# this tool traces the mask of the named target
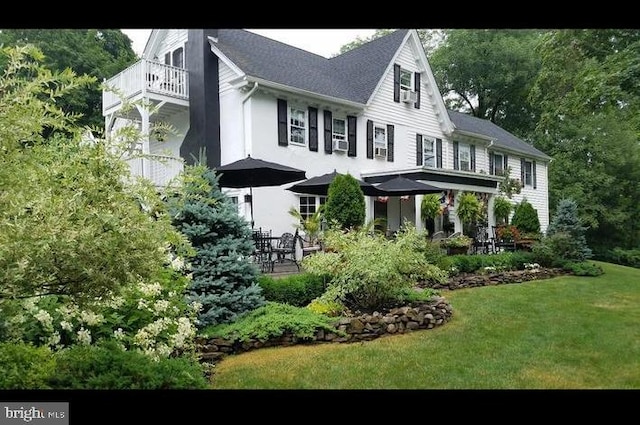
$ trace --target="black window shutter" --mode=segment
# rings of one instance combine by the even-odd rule
[[[317,108],[313,107],[308,107],[309,121],[309,150],[317,152],[318,150],[318,120],[317,118],[318,112]]]
[[[535,159],[532,163],[532,175],[533,185],[533,189],[535,189],[537,188],[536,175],[536,162]]]
[[[436,141],[436,167],[438,168],[442,168],[442,139],[437,138]]]
[[[422,135],[420,134],[416,134],[416,165],[419,166],[423,165],[423,144]]]
[[[525,182],[525,159],[523,158],[521,158],[521,183],[524,188]]]
[[[325,153],[332,154],[332,112],[325,109],[324,114],[324,149]]]
[[[357,154],[356,148],[357,144],[357,118],[354,116],[347,116],[347,127],[348,149],[348,156],[355,157]]]
[[[394,161],[394,126],[392,125],[387,125],[387,161],[392,162]]]
[[[373,140],[373,121],[371,120],[367,120],[367,133],[366,138],[367,142],[366,149],[366,156],[371,159],[374,157]]]
[[[505,174],[506,176],[508,165],[508,157],[505,153],[503,156],[504,162],[503,171]]]
[[[470,145],[470,153],[471,171],[475,172],[476,170],[475,145]]]
[[[400,65],[396,64],[394,64],[394,99],[393,97],[394,102],[400,102]]]
[[[416,101],[414,105],[415,109],[420,109],[420,98],[421,90],[420,92],[421,84],[421,74],[417,72],[415,73],[414,74],[414,81],[415,85],[414,89],[416,93]]]
[[[494,161],[494,153],[490,151],[488,156],[489,158],[489,173],[490,175],[494,175],[495,174]]]
[[[278,130],[278,145],[283,146],[288,146],[288,134],[287,111],[287,102],[282,99],[277,99],[277,108]]]
[[[458,159],[459,151],[458,143],[459,142],[455,141],[453,143],[453,166],[454,170],[458,170],[459,168],[459,163]]]

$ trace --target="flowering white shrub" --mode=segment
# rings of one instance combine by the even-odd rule
[[[196,319],[200,308],[198,304],[187,304],[184,295],[189,279],[168,268],[155,282],[142,282],[125,288],[118,294],[106,299],[98,299],[79,306],[69,297],[45,296],[38,298],[30,298],[21,302],[22,312],[14,316],[9,324],[10,334],[14,338],[40,345],[46,345],[53,349],[59,349],[76,344],[90,345],[105,339],[115,339],[124,350],[138,350],[156,359],[167,357],[177,351],[184,353],[194,353],[193,341],[196,334]]]

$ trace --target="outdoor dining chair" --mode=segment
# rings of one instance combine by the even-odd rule
[[[295,264],[299,272],[300,269],[296,254],[296,244],[299,238],[299,233],[297,228],[294,235],[289,232],[283,233],[278,241],[276,246],[273,248],[273,252],[276,254],[275,261],[282,263],[286,260],[288,260]]]

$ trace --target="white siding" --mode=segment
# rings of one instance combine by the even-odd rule
[[[542,232],[545,233],[549,223],[548,187],[548,177],[547,173],[548,163],[541,160],[536,160],[536,190],[529,186],[523,187],[520,194],[514,195],[512,199],[516,204],[526,198],[530,202],[537,211],[540,222]],[[509,154],[509,165],[512,171],[510,177],[520,180],[521,172],[521,157],[514,154]],[[528,160],[532,161],[534,159],[524,157]]]
[[[420,97],[421,95],[420,109],[416,109],[412,103],[393,102],[394,84],[393,66],[390,66],[379,88],[367,109],[364,119],[359,120],[359,141],[358,152],[362,152],[366,157],[366,120],[370,119],[377,123],[394,125],[394,163],[375,158],[366,164],[366,171],[383,170],[412,167],[416,166],[416,133],[443,139],[443,168],[452,168],[452,162],[445,159],[451,156],[451,148],[438,120],[433,96],[439,96],[438,92],[427,85],[428,80],[423,72],[421,78]],[[412,72],[420,71],[416,63],[417,54],[411,45],[407,44],[401,50],[395,62],[403,68]]]
[[[157,49],[152,56],[152,59],[156,60],[160,62],[164,62],[164,55],[168,52],[170,52],[180,47],[185,47],[188,37],[188,30],[184,29],[174,29],[170,30],[167,30],[164,38],[160,42]]]

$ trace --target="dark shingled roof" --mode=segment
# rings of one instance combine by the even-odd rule
[[[405,29],[397,30],[383,37],[375,39],[347,52],[329,59],[248,31],[239,29],[219,29],[216,45],[224,55],[249,76],[322,95],[359,103],[366,104],[380,81],[409,30]],[[448,111],[451,120],[457,129],[489,137],[494,140],[494,146],[528,154],[538,157],[550,159],[547,155],[525,142],[487,120],[479,119],[463,113]]]
[[[248,31],[236,29],[219,29],[216,47],[244,72],[250,76],[323,95],[365,104],[369,99],[403,40],[409,30],[398,30],[386,36],[367,42],[358,48],[329,59]]]
[[[456,129],[489,137],[493,140],[495,148],[502,148],[546,159],[552,159],[550,157],[526,142],[520,139],[488,120],[482,119],[460,112],[448,110],[448,114]]]

